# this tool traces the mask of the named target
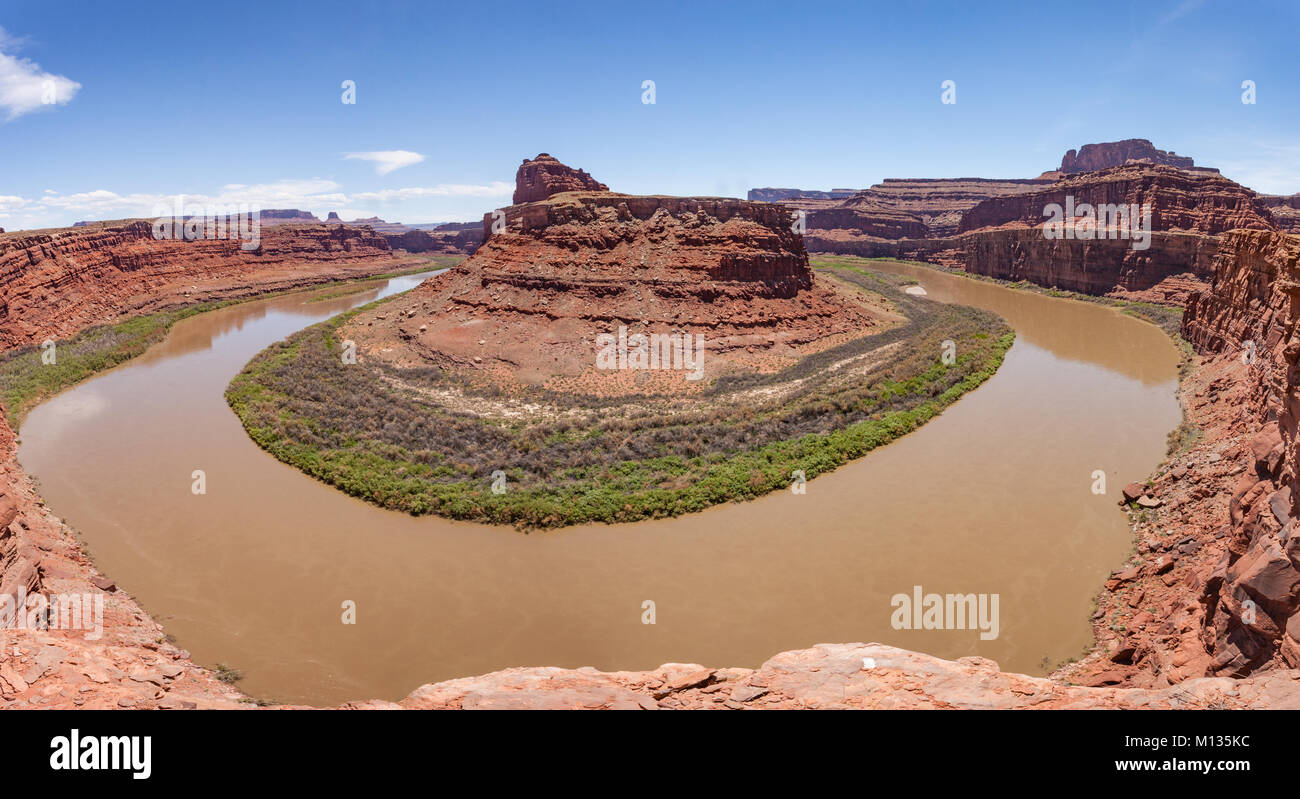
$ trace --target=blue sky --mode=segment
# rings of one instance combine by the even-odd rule
[[[618,192],[740,196],[754,186],[865,187],[886,177],[1034,176],[1057,165],[1064,150],[1090,142],[1142,136],[1267,193],[1300,192],[1300,92],[1294,60],[1300,9],[1294,2],[990,3],[577,3],[281,2],[159,3],[2,0],[0,15],[0,227],[15,229],[68,224],[81,219],[151,216],[158,200],[173,195],[248,202],[410,222],[476,219],[505,204],[520,160],[544,151],[589,172]],[[407,152],[406,164],[380,175],[381,163],[347,154]],[[56,103],[40,104],[31,92],[54,80]],[[957,103],[941,104],[941,82],[956,81]],[[1243,80],[1256,81],[1257,103],[1241,103]],[[356,104],[341,103],[344,80],[356,81]],[[642,81],[655,80],[656,103],[642,104]]]

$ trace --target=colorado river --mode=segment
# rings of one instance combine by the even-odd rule
[[[309,293],[245,303],[180,321],[166,340],[135,360],[36,407],[22,426],[20,460],[53,510],[80,532],[98,566],[154,615],[197,662],[243,670],[242,689],[259,698],[323,706],[365,698],[399,699],[421,684],[521,665],[645,669],[670,661],[753,667],[777,652],[825,642],[876,641],[950,658],[981,654],[1008,670],[1040,674],[1090,644],[1089,600],[1130,549],[1131,536],[1116,503],[1123,483],[1144,479],[1165,455],[1165,436],[1181,419],[1175,395],[1178,351],[1158,328],[1101,306],[1043,296],[915,267],[880,264],[873,269],[913,275],[933,299],[987,308],[1006,318],[1019,335],[997,375],[916,432],[808,484],[803,495],[784,492],[671,520],[533,533],[389,512],[353,499],[284,465],[251,443],[223,398],[226,384],[258,351],[299,329],[384,294],[412,288],[420,277],[395,278],[359,294],[308,303]],[[926,592],[999,594],[999,636],[986,642],[975,630],[894,630],[890,598],[917,585]],[[190,491],[195,469],[206,473],[206,495]],[[1092,493],[1094,470],[1106,473],[1107,494]],[[342,624],[343,602],[356,602],[356,624]],[[646,600],[655,602],[655,624],[642,623]]]

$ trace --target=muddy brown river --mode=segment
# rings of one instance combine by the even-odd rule
[[[534,532],[397,514],[360,502],[283,465],[251,443],[223,398],[224,387],[259,350],[299,329],[380,295],[413,288],[419,277],[396,278],[354,295],[312,303],[308,293],[246,303],[185,320],[145,355],[36,407],[23,426],[20,459],[53,509],[81,533],[98,567],[135,596],[200,664],[224,663],[245,672],[240,687],[254,697],[319,706],[366,698],[399,699],[421,684],[523,665],[647,669],[668,661],[754,667],[777,652],[825,642],[881,642],[950,658],[981,654],[1009,670],[1039,675],[1089,646],[1091,597],[1131,548],[1131,535],[1116,503],[1123,483],[1143,479],[1164,457],[1166,435],[1181,419],[1175,395],[1178,352],[1157,328],[1101,306],[1041,296],[916,267],[878,265],[880,270],[914,275],[933,299],[988,308],[1007,319],[1019,335],[997,375],[918,431],[808,484],[804,495],[785,492],[672,520]],[[891,596],[923,592],[999,594],[999,637],[982,641],[977,630],[896,630]],[[192,471],[206,472],[206,495],[191,493]],[[1093,494],[1094,470],[1106,472],[1107,494]],[[342,604],[356,602],[356,624],[342,624]],[[646,600],[655,602],[655,624],[642,623]]]

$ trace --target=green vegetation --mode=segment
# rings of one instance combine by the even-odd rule
[[[892,277],[844,268],[838,278],[884,296],[908,318],[904,324],[807,357],[777,374],[722,377],[691,400],[652,395],[600,400],[541,392],[532,398],[556,409],[526,419],[449,409],[428,399],[430,388],[465,392],[469,407],[490,408],[498,390],[467,387],[436,368],[406,369],[368,363],[342,364],[336,332],[357,310],[311,327],[260,353],[230,384],[226,398],[254,441],[279,459],[351,494],[391,509],[536,528],[591,522],[621,522],[680,515],[728,501],[749,499],[790,486],[798,470],[809,480],[914,430],[994,374],[1015,335],[996,315],[975,309],[932,302],[899,292]],[[941,357],[945,340],[955,342],[956,360],[945,364]],[[494,473],[506,474],[505,492],[492,493]],[[862,355],[853,368],[827,369]]]
[[[48,364],[42,361],[43,348],[36,346],[13,351],[0,357],[0,396],[3,400],[9,424],[16,429],[27,412],[42,401],[92,376],[140,355],[153,344],[163,339],[172,325],[181,319],[231,304],[227,302],[214,302],[132,318],[122,322],[88,328],[70,339],[56,342],[54,363]]]
[[[0,396],[9,425],[16,430],[27,413],[41,402],[97,374],[133,359],[164,338],[172,326],[182,319],[241,302],[297,292],[336,288],[341,289],[327,296],[333,298],[357,292],[357,284],[428,271],[452,265],[464,257],[432,256],[422,265],[403,271],[352,280],[338,281],[302,289],[258,295],[242,299],[203,303],[161,312],[133,317],[119,322],[87,328],[69,339],[56,341],[54,363],[45,363],[42,358],[44,350],[37,345],[0,354]]]
[[[244,675],[242,671],[235,669],[224,663],[218,663],[215,668],[215,675],[217,680],[232,685],[242,679]]]

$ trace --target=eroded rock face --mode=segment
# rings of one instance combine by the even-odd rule
[[[782,200],[797,199],[846,200],[858,192],[854,189],[839,188],[826,191],[791,188],[781,188],[766,187],[748,190],[747,197],[748,201],[767,202],[777,202]]]
[[[516,189],[513,196],[513,204],[519,204],[544,200],[558,193],[576,191],[608,191],[608,186],[598,182],[583,170],[570,168],[545,152],[532,159],[525,159],[517,171],[516,180]]]
[[[1041,226],[1046,218],[1045,209],[1048,204],[1066,205],[1068,198],[1073,197],[1075,205],[1149,205],[1152,213],[1151,227],[1152,231],[1174,231],[1213,235],[1237,228],[1272,230],[1276,225],[1269,210],[1253,191],[1217,174],[1193,173],[1172,167],[1141,164],[1130,164],[1064,178],[1048,187],[1025,193],[983,201],[964,214],[958,229],[959,233],[1011,224]]]
[[[1145,250],[1133,250],[1131,240],[1103,239],[1087,241],[1044,238],[1041,228],[1009,226],[972,232],[944,239],[907,239],[895,241],[843,241],[823,238],[821,230],[806,237],[810,250],[871,257],[884,257],[927,262],[1010,281],[1026,280],[1036,284],[1100,296],[1106,295],[1181,306],[1190,293],[1207,289],[1218,239],[1191,234],[1155,232],[1151,237],[1151,246]]]
[[[1279,228],[1292,232],[1300,232],[1300,194],[1292,195],[1259,195],[1260,200],[1270,211]]]
[[[1148,139],[1130,139],[1113,142],[1086,144],[1077,151],[1071,148],[1063,158],[1058,171],[1065,173],[1095,171],[1123,165],[1130,161],[1144,161],[1155,164],[1163,164],[1188,170],[1195,166],[1193,158],[1178,156],[1173,152],[1156,149]]]
[[[844,206],[865,213],[878,214],[890,212],[911,214],[925,224],[923,236],[945,237],[956,233],[963,214],[982,202],[993,198],[1010,196],[1031,192],[1051,184],[1052,180],[1036,179],[1012,179],[956,178],[952,179],[887,179],[845,201]],[[903,236],[882,236],[882,238],[900,238]]]
[[[1297,329],[1296,299],[1300,294],[1300,237],[1278,232],[1240,230],[1225,234],[1215,265],[1213,289],[1191,297],[1183,320],[1184,335],[1203,352],[1223,352],[1241,359],[1246,398],[1241,410],[1250,424],[1241,470],[1229,500],[1224,552],[1219,566],[1201,582],[1207,608],[1201,637],[1212,656],[1209,673],[1238,677],[1269,666],[1300,666],[1300,537],[1296,533],[1296,480],[1300,467],[1300,436],[1296,435],[1300,411],[1300,333]]]
[[[597,338],[625,326],[628,333],[705,336],[712,369],[745,363],[756,368],[768,357],[783,357],[843,334],[866,332],[874,323],[832,290],[815,284],[801,237],[793,231],[790,212],[778,205],[730,199],[627,195],[603,191],[567,191],[484,215],[485,242],[468,261],[427,282],[380,313],[398,319],[357,332],[359,345],[371,352],[391,350],[396,362],[485,371],[496,379],[536,385],[571,378],[611,385],[626,376],[594,371]],[[536,171],[521,167],[516,197],[534,197],[538,183]],[[364,316],[357,326],[377,320]]]
[[[1300,202],[1284,197],[1265,198],[1221,175],[1216,170],[1196,167],[1192,159],[1159,150],[1144,138],[1088,145],[1066,154],[1061,169],[1032,179],[992,180],[979,178],[887,180],[844,201],[794,197],[777,199],[780,204],[807,212],[807,244],[809,251],[922,260],[990,276],[1091,293],[1181,305],[1190,293],[1207,289],[1219,233],[1238,228],[1274,230],[1300,224]],[[1041,233],[1048,204],[1066,206],[1070,199],[1076,204],[1151,207],[1151,247],[1136,250],[1126,238],[1048,239]]]
[[[441,226],[433,230],[409,230],[398,233],[382,233],[392,250],[401,249],[412,253],[435,252],[454,254],[471,254],[476,251],[483,241],[482,225],[476,222],[465,226]]]
[[[1123,166],[1069,176],[980,201],[961,214],[957,234],[945,237],[887,239],[864,236],[844,236],[833,230],[810,230],[806,239],[810,250],[874,257],[893,257],[936,263],[1002,279],[1019,280],[1096,295],[1109,295],[1182,306],[1191,293],[1207,290],[1222,232],[1239,228],[1270,230],[1278,228],[1270,210],[1254,192],[1217,174],[1192,172],[1168,166],[1129,163]],[[1047,238],[1044,234],[1045,210],[1050,203],[1066,207],[1071,199],[1076,206],[1111,204],[1151,208],[1150,247],[1137,249],[1131,237],[1081,239]]]
[[[287,288],[372,271],[371,265],[393,258],[386,240],[367,229],[338,225],[279,224],[262,228],[258,248],[244,251],[240,239],[154,239],[151,221],[131,220],[72,228],[14,232],[0,236],[0,347],[8,348],[60,337],[135,310],[245,295],[260,289]]]

